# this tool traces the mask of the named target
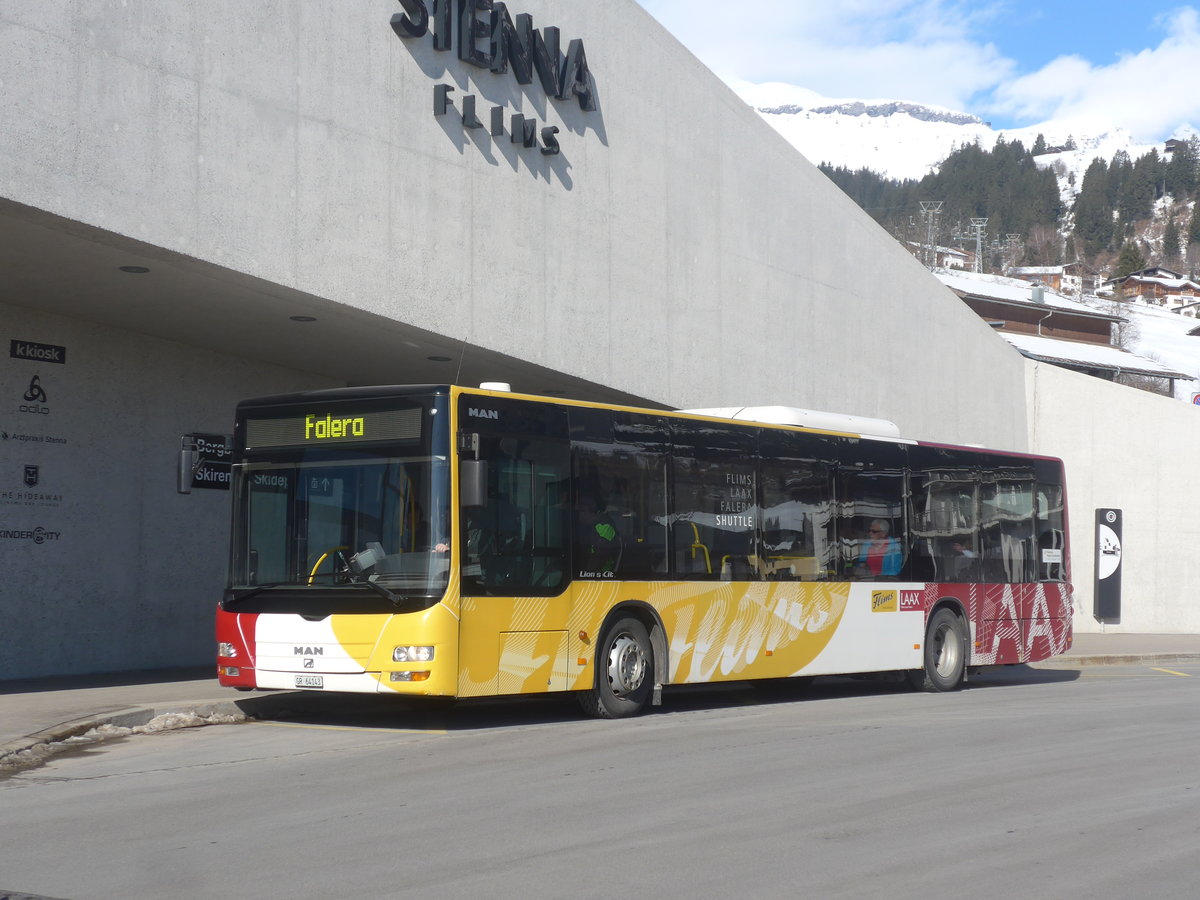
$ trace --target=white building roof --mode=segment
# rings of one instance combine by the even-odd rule
[[[1173,370],[1159,362],[1107,345],[1065,340],[1025,334],[997,332],[1025,356],[1037,360],[1053,363],[1104,369],[1115,372],[1185,380],[1195,380],[1193,376]]]
[[[1131,282],[1142,284],[1153,284],[1160,285],[1168,289],[1180,289],[1190,286],[1195,288],[1200,286],[1197,282],[1175,272],[1159,268],[1145,271],[1158,271],[1166,274],[1160,275],[1153,275],[1136,272],[1126,276],[1110,279],[1104,282],[1107,285],[1115,285],[1120,283]]]
[[[935,248],[939,254],[962,257],[966,258],[970,255],[966,252],[957,248],[949,247],[939,245]],[[919,249],[923,249],[926,245],[916,241],[907,241],[908,246]]]
[[[991,299],[1007,303],[1020,303],[1035,306],[1031,293],[1032,287],[1028,281],[1000,276],[978,273],[938,271],[933,274],[946,286],[958,292],[985,299]],[[1073,312],[1095,318],[1107,318],[1113,321],[1120,321],[1121,317],[1107,315],[1081,302],[1070,299],[1047,288],[1043,288],[1043,304],[1037,304]]]
[[[1019,273],[1022,275],[1059,275],[1064,274],[1064,266],[1060,265],[1058,266],[1016,267],[1009,270],[1010,272]]]
[[[1195,288],[1200,286],[1195,282],[1185,278],[1173,279],[1153,277],[1131,276],[1130,280],[1135,280],[1142,283],[1151,283],[1161,285],[1168,289],[1181,289],[1189,286]]]

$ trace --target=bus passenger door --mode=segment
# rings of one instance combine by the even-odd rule
[[[570,677],[567,628],[569,609],[569,454],[567,440],[484,433],[462,443],[467,453],[486,465],[479,503],[461,507],[460,528],[460,696],[482,696],[566,690]]]

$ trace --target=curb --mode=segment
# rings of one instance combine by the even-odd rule
[[[1193,665],[1200,664],[1200,653],[1177,653],[1136,653],[1114,654],[1095,654],[1084,656],[1073,656],[1068,654],[1029,664],[1034,667],[1059,669],[1087,666],[1115,666],[1132,665],[1151,666],[1174,665]]]
[[[54,756],[70,750],[140,733],[151,733],[212,724],[233,724],[243,722],[249,717],[236,701],[211,701],[199,703],[149,707],[133,707],[61,723],[0,745],[0,778],[17,771],[38,766]]]
[[[19,771],[39,766],[52,757],[71,750],[137,734],[145,734],[208,725],[239,724],[259,717],[286,715],[294,703],[295,692],[272,692],[234,699],[202,701],[128,708],[84,717],[55,725],[26,736],[0,744],[0,779]]]

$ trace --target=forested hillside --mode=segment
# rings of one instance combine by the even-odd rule
[[[1040,136],[1029,151],[1020,142],[999,140],[990,151],[973,144],[951,152],[934,173],[919,180],[888,180],[867,169],[855,170],[823,164],[819,168],[857,203],[900,240],[926,242],[932,215],[921,203],[942,202],[936,217],[936,243],[972,251],[976,248],[970,220],[987,218],[984,270],[997,271],[1009,265],[1054,265],[1081,260],[1106,273],[1159,264],[1191,273],[1200,266],[1200,217],[1196,214],[1200,174],[1200,137],[1174,143],[1170,155],[1154,150],[1133,161],[1122,151],[1108,161],[1095,159],[1080,179],[1061,164]]]

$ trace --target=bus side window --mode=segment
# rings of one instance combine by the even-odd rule
[[[924,581],[961,583],[979,581],[983,570],[979,522],[980,473],[977,458],[952,448],[912,447],[908,451],[912,469],[910,474],[911,506],[913,513],[910,535],[914,554],[912,576]]]
[[[1037,487],[1037,531],[1038,577],[1041,581],[1065,581],[1065,574],[1063,562],[1065,555],[1065,539],[1063,493],[1062,486],[1058,484],[1039,483]]]
[[[907,562],[907,546],[904,497],[905,485],[905,452],[897,446],[843,438],[846,458],[856,460],[852,465],[841,465],[837,481],[838,529],[841,551],[841,570],[843,577],[858,580],[897,579],[904,572]]]
[[[614,467],[621,500],[618,524],[624,538],[623,573],[626,578],[651,578],[663,576],[668,570],[667,547],[667,463],[669,456],[669,430],[664,420],[654,417],[615,413],[613,418],[614,436]]]
[[[934,541],[930,534],[930,519],[927,506],[929,497],[927,489],[925,472],[911,472],[909,479],[909,572],[907,577],[914,581],[929,582],[937,581],[937,563],[934,556]]]
[[[761,496],[760,549],[759,566],[769,580],[821,580],[830,576],[834,567],[832,555],[836,545],[832,538],[833,516],[833,486],[832,467],[822,460],[795,458],[771,459],[765,449],[759,475]]]
[[[976,501],[976,488],[971,471],[944,470],[928,474],[926,505],[927,523],[926,535],[931,545],[935,571],[935,580],[943,582],[968,582],[977,580],[978,556]]]
[[[666,489],[667,429],[656,417],[583,409],[571,411],[574,533],[574,577],[586,579],[619,577],[626,580],[649,579],[666,571]]]
[[[699,422],[673,422],[672,483],[672,518],[673,566],[678,575],[694,579],[751,580],[760,577],[749,562],[757,552],[757,528],[758,516],[755,455],[756,436],[744,429]]]
[[[569,455],[566,441],[488,436],[481,445],[481,456],[488,460],[487,506],[465,508],[463,518],[464,551],[461,556],[464,592],[488,595],[553,595],[559,593],[566,584],[569,549],[563,486],[569,478]]]
[[[997,470],[995,481],[987,480],[981,485],[980,506],[980,542],[983,571],[980,577],[987,583],[1020,583],[1034,580],[1035,551],[1033,546],[1034,526],[1034,505],[1032,473],[1024,474],[1014,470],[1007,471]]]
[[[577,494],[574,506],[574,573],[577,578],[614,578],[625,574],[622,566],[626,537],[619,525],[621,521],[620,498],[602,486],[598,474],[593,471],[575,479]]]

